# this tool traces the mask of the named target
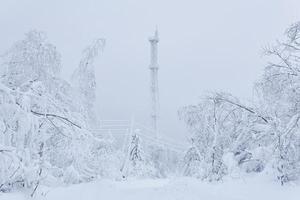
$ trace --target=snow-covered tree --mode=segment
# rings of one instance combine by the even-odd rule
[[[96,92],[96,88],[95,65],[94,67],[95,60],[105,45],[105,39],[97,39],[89,46],[83,51],[83,56],[80,62],[78,67],[75,71],[72,76],[72,83],[76,90],[76,94],[79,99],[80,104],[82,107],[80,108],[82,113],[84,113],[86,120],[87,118],[86,124],[91,128],[96,128],[97,123],[97,119],[95,111]]]
[[[26,38],[14,44],[12,48],[7,51],[2,57],[1,74],[1,82],[7,86],[14,89],[19,88],[26,87],[26,84],[31,84],[34,82],[41,81],[49,86],[49,80],[50,78],[58,75],[61,69],[61,57],[54,46],[46,41],[46,37],[44,33],[35,31],[32,31],[26,34]]]
[[[298,22],[289,27],[285,33],[286,39],[283,41],[278,41],[274,46],[266,48],[266,55],[270,57],[270,61],[264,72],[262,80],[256,84],[256,90],[258,95],[261,108],[272,119],[272,123],[270,125],[272,128],[272,138],[274,142],[274,149],[276,157],[274,159],[274,168],[277,169],[278,178],[282,184],[287,181],[299,178],[300,172],[299,163],[300,165],[299,153],[300,149],[299,142],[299,114],[300,108],[299,99],[300,95],[299,91],[300,81],[300,45],[299,41],[300,33],[300,23]]]
[[[131,141],[128,150],[127,154],[128,154],[126,159],[125,157],[125,161],[123,169],[121,169],[124,178],[126,178],[126,176],[139,178],[152,177],[156,177],[157,170],[154,166],[153,161],[150,157],[150,156],[149,152],[147,152],[145,143],[143,146],[140,136],[140,131],[138,128],[131,137]]]
[[[186,122],[191,134],[191,147],[185,156],[186,164],[187,165],[185,171],[186,175],[190,175],[194,174],[200,178],[210,180],[208,181],[219,180],[229,172],[224,161],[224,155],[231,152],[234,156],[240,168],[243,165],[247,165],[251,162],[253,165],[254,159],[251,153],[246,152],[259,147],[255,143],[258,134],[256,132],[255,124],[260,123],[265,124],[267,120],[252,109],[240,103],[237,98],[225,93],[216,93],[203,97],[201,102],[197,105],[193,105],[185,107],[179,113],[181,118]],[[249,171],[261,171],[263,167],[261,160],[255,164],[260,165],[259,169],[257,166],[252,166],[255,167],[247,170]],[[198,167],[199,171],[195,171]],[[245,163],[246,159],[249,162]]]
[[[285,34],[287,39],[283,41],[277,41],[276,45],[266,48],[266,54],[270,59],[269,65],[265,68],[263,76],[261,80],[255,84],[255,101],[249,105],[245,105],[237,99],[223,93],[211,95],[203,98],[199,104],[188,106],[182,109],[180,113],[181,118],[185,121],[192,135],[191,140],[192,145],[186,156],[187,167],[192,166],[192,163],[198,163],[203,178],[217,180],[227,173],[226,171],[228,167],[224,159],[225,154],[231,153],[237,163],[237,166],[247,172],[255,171],[260,172],[267,166],[267,170],[272,169],[282,184],[288,181],[299,179],[300,173],[300,153],[299,114],[300,108],[299,99],[300,95],[299,91],[300,81],[299,77],[300,67],[300,23],[298,22],[289,27]],[[187,168],[187,174],[190,174],[192,170]]]
[[[36,31],[32,31],[26,34],[26,38],[18,42],[1,57],[0,98],[0,126],[2,133],[0,137],[0,159],[5,161],[0,163],[0,190],[5,191],[20,187],[30,187],[34,188],[32,196],[40,183],[47,183],[54,178],[56,181],[71,182],[89,181],[101,174],[101,161],[95,156],[109,148],[109,143],[102,139],[96,137],[89,131],[86,123],[82,123],[89,120],[86,113],[82,113],[80,108],[84,106],[82,102],[76,101],[75,94],[77,90],[64,80],[58,77],[61,67],[60,56],[55,47],[46,40],[45,34]]]

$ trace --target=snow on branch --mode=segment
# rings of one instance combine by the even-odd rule
[[[82,127],[79,125],[73,122],[67,118],[62,116],[56,115],[58,114],[46,113],[42,113],[31,110],[32,113],[39,116],[51,117],[55,117],[63,120],[68,122],[72,125],[76,126],[76,127],[81,129]]]

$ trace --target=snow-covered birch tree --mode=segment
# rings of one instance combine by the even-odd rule
[[[83,56],[80,62],[78,68],[74,72],[72,76],[72,83],[75,88],[77,97],[78,96],[81,107],[81,112],[84,113],[86,119],[87,119],[86,123],[88,127],[93,128],[97,128],[97,119],[95,111],[96,91],[95,63],[96,58],[103,49],[105,45],[105,39],[97,39],[89,46],[83,51]]]
[[[74,95],[78,89],[59,77],[61,66],[61,57],[54,45],[48,42],[44,33],[36,31],[28,32],[24,39],[16,43],[6,52],[1,56],[0,99],[0,126],[2,133],[0,137],[0,159],[5,162],[0,163],[0,191],[6,191],[21,187],[32,187],[34,194],[40,183],[50,183],[49,180],[55,180],[59,182],[71,183],[90,180],[101,174],[101,163],[95,152],[102,152],[102,149],[108,149],[109,143],[94,136],[88,129],[91,124],[81,123],[89,121],[88,110],[83,114],[79,108],[84,107],[86,102],[77,102]],[[88,64],[96,54],[91,48],[81,63]],[[92,97],[95,102],[94,90],[89,91],[86,87],[86,92],[82,91],[86,95],[86,99]],[[93,90],[95,79],[91,78],[89,84]],[[89,76],[93,76],[93,73],[88,72]]]

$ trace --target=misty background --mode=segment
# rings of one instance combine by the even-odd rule
[[[25,33],[33,29],[46,32],[49,42],[53,43],[62,55],[63,77],[68,80],[73,71],[79,64],[82,50],[96,38],[106,38],[106,47],[96,63],[98,110],[101,119],[129,119],[133,117],[139,122],[149,125],[150,101],[150,73],[149,69],[150,51],[149,36],[153,35],[157,25],[160,39],[159,46],[159,77],[161,128],[165,135],[173,139],[179,140],[185,138],[187,133],[182,122],[178,121],[177,110],[182,106],[197,102],[200,95],[210,90],[217,91],[223,90],[232,93],[244,100],[251,100],[253,82],[259,79],[266,62],[262,55],[262,48],[280,38],[288,26],[298,20],[300,15],[299,8],[300,4],[299,0],[254,0],[250,1],[240,0],[213,0],[209,1],[199,0],[188,0],[184,1],[168,0],[161,1],[157,0],[112,0],[108,1],[84,0],[53,0],[49,1],[33,0],[0,0],[0,54],[4,53],[14,42],[23,38]]]

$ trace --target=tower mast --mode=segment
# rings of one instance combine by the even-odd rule
[[[158,32],[156,28],[155,35],[151,37],[150,36],[149,41],[151,45],[150,60],[150,66],[149,66],[151,78],[150,92],[151,96],[151,125],[156,134],[155,137],[158,138],[158,128],[159,108],[159,104],[158,75],[158,68],[159,70],[158,62],[158,53],[157,49],[159,40],[158,36]]]

